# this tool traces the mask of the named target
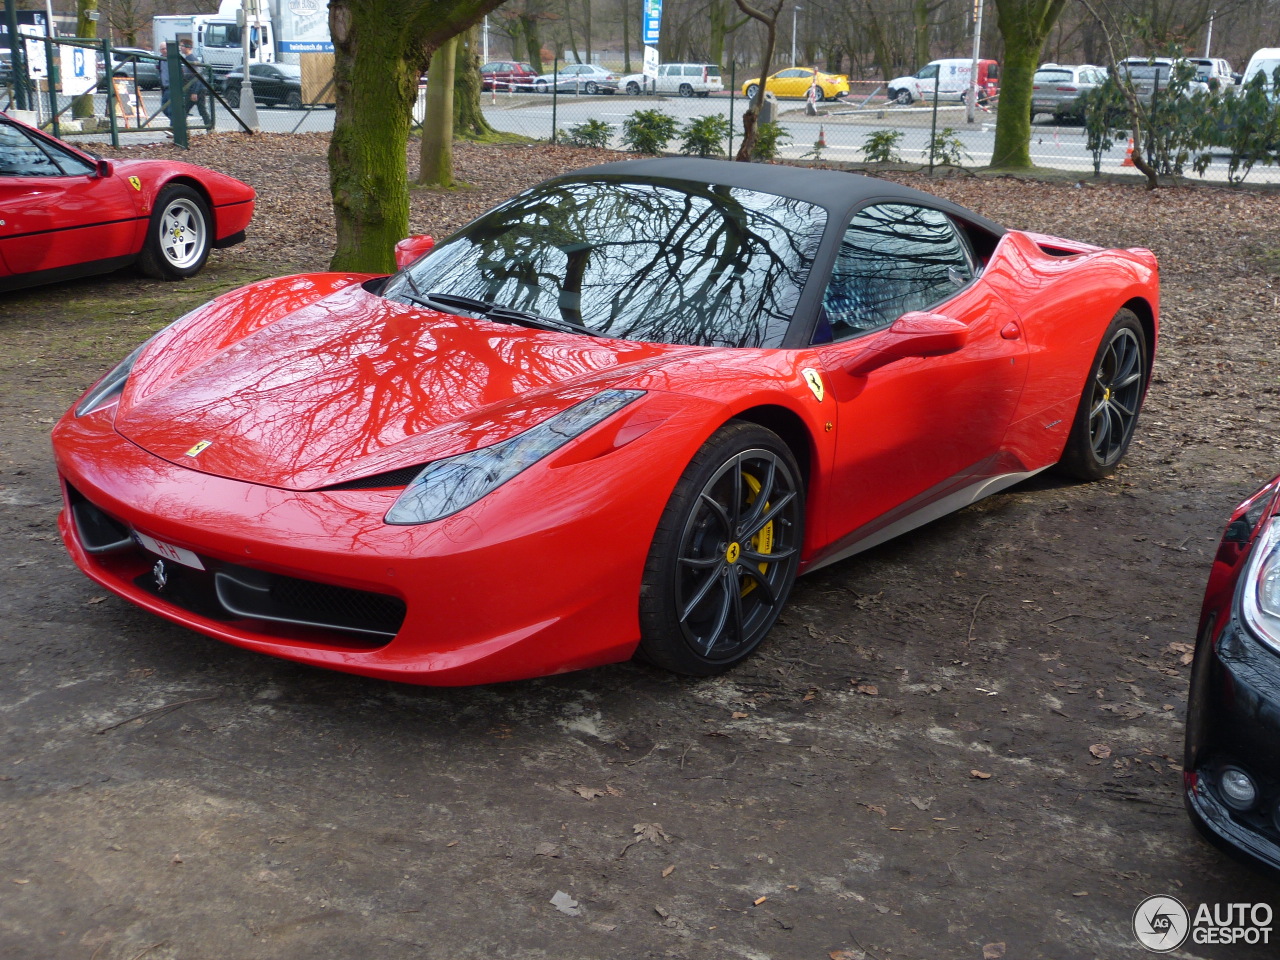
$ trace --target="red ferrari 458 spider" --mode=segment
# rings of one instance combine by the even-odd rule
[[[265,281],[222,296],[156,334],[89,390],[56,426],[53,441],[65,499],[60,528],[74,562],[111,592],[180,624],[256,651],[370,676],[433,684],[467,684],[531,677],[640,656],[682,674],[708,675],[741,661],[767,636],[798,575],[840,560],[1055,465],[1083,480],[1113,472],[1130,443],[1150,374],[1158,314],[1157,261],[1147,249],[1112,250],[1009,229],[926,193],[846,173],[668,157],[602,166],[546,181],[489,212],[419,257],[427,237],[402,243],[403,269],[391,277],[325,273]]]
[[[135,262],[148,275],[162,279],[182,279],[196,274],[203,266],[212,247],[227,247],[242,241],[254,208],[255,190],[232,177],[185,163],[166,160],[111,161],[95,158],[0,113],[0,291],[107,272]]]

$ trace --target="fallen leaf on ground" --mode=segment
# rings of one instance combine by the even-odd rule
[[[886,816],[887,812],[885,807],[880,805],[864,803],[859,804],[863,806],[868,810],[881,816]]]
[[[978,769],[973,769],[970,773],[971,777],[978,779],[985,780],[991,779],[993,775],[990,773],[977,770]]]
[[[558,910],[567,915],[575,917],[581,915],[581,909],[579,903],[569,895],[562,891],[557,891],[549,901]]]
[[[749,713],[738,711],[734,711],[731,715],[731,719],[744,719],[749,717]]]
[[[604,795],[604,791],[596,788],[584,786],[576,786],[573,791],[586,800],[592,800]]]
[[[1006,944],[1003,942],[996,942],[984,945],[983,950],[983,960],[999,960],[1005,956]]]
[[[669,876],[673,873],[675,869],[675,865],[669,865],[668,867],[664,868],[661,874],[662,877],[665,878]]]
[[[859,683],[855,685],[855,692],[869,696],[877,696],[879,692],[877,686],[872,684],[865,684]]]
[[[1095,758],[1102,759],[1109,758],[1112,754],[1112,750],[1108,745],[1102,744],[1095,744],[1089,747],[1089,751]]]
[[[552,858],[558,858],[560,854],[559,848],[553,843],[544,841],[538,844],[534,852],[534,856],[542,856]]]

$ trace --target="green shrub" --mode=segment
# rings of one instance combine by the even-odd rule
[[[637,153],[656,154],[664,150],[668,142],[677,134],[678,124],[674,118],[655,109],[636,111],[623,122],[622,143],[630,150]]]
[[[929,149],[932,159],[932,163],[940,165],[963,166],[962,157],[972,162],[973,158],[963,148],[963,144],[954,128],[947,127],[936,133],[932,138]]]
[[[903,135],[902,130],[878,130],[869,134],[865,139],[860,149],[864,159],[868,162],[879,163],[902,163],[902,158],[897,149]]]
[[[724,142],[730,131],[729,122],[721,115],[709,115],[689,121],[681,132],[682,140],[681,153],[703,157],[722,154]]]
[[[583,123],[559,132],[559,139],[567,145],[573,146],[603,149],[608,147],[612,139],[612,127],[607,123],[594,118]]]
[[[779,155],[782,144],[791,139],[789,135],[777,122],[766,122],[756,125],[756,139],[752,149],[752,160],[769,161],[776,159]]]

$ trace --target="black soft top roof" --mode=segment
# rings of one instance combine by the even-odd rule
[[[826,208],[833,219],[846,218],[856,209],[873,202],[907,202],[940,210],[960,220],[999,235],[1005,232],[1004,227],[954,203],[921,191],[877,178],[838,171],[793,166],[682,157],[656,157],[598,165],[577,170],[553,179],[566,180],[598,177],[679,180],[744,188],[803,201]]]

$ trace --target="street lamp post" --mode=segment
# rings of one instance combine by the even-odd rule
[[[791,40],[791,67],[797,64],[797,24],[798,12],[803,8],[797,5],[793,9],[793,26]]]

